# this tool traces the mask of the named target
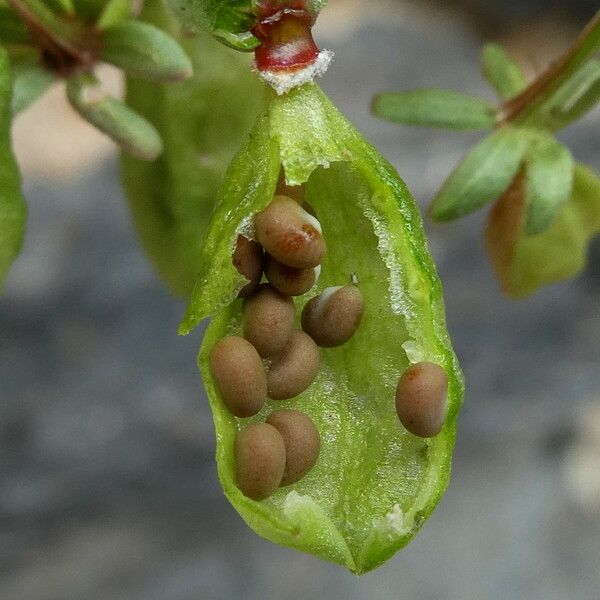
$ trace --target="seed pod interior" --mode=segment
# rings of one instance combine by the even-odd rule
[[[255,531],[273,541],[307,551],[361,573],[377,567],[410,540],[437,503],[447,483],[457,415],[462,396],[462,378],[445,329],[440,284],[426,246],[420,216],[409,191],[394,171],[337,111],[315,85],[307,85],[281,97],[272,96],[251,137],[230,168],[206,246],[208,269],[202,274],[181,329],[185,333],[206,315],[217,314],[207,331],[199,361],[215,420],[218,436],[217,461],[224,490],[240,514]],[[305,184],[306,201],[316,210],[328,248],[315,294],[328,287],[346,284],[355,272],[367,307],[358,330],[344,346],[321,350],[321,366],[316,379],[304,393],[282,403],[268,401],[255,420],[260,421],[276,408],[296,409],[312,416],[321,438],[320,458],[308,477],[275,492],[269,499],[258,504],[245,498],[236,487],[231,450],[240,423],[226,411],[207,366],[207,349],[226,334],[239,334],[241,302],[233,301],[241,283],[231,264],[232,241],[251,215],[263,209],[273,196],[282,165],[289,185]],[[449,411],[442,433],[429,441],[410,435],[398,421],[394,403],[397,380],[409,363],[403,347],[407,344],[424,359],[441,365],[449,377]],[[209,271],[223,268],[219,281],[211,281]],[[296,299],[297,313],[309,298]]]

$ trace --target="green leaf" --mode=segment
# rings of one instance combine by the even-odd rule
[[[486,44],[483,49],[481,58],[483,75],[495,89],[501,98],[510,98],[521,92],[526,86],[526,78],[520,66],[510,58],[503,48],[496,44]]]
[[[13,61],[13,81],[12,108],[13,116],[15,116],[27,108],[37,100],[45,93],[55,80],[54,75],[40,66],[36,60],[25,59],[21,60]]]
[[[227,166],[259,111],[263,94],[257,78],[251,73],[248,57],[230,51],[205,32],[191,38],[177,35],[178,29],[157,0],[147,1],[141,17],[176,37],[192,60],[194,71],[192,78],[178,85],[164,85],[137,79],[127,81],[127,103],[137,112],[156,125],[164,143],[164,151],[157,161],[150,164],[124,155],[122,162],[123,178],[135,224],[144,247],[165,282],[175,294],[189,296],[201,264],[200,255],[219,186]]]
[[[108,135],[126,151],[142,160],[154,160],[162,151],[162,144],[160,136],[152,124],[116,99],[106,95],[100,89],[98,80],[90,73],[70,78],[67,85],[67,95],[70,102],[80,115],[98,129]]]
[[[131,16],[131,0],[109,0],[105,5],[97,21],[96,25],[101,30],[107,29],[116,25],[127,19]]]
[[[255,23],[252,0],[167,0],[168,6],[172,9],[184,28],[188,31],[197,33],[203,30],[208,30],[228,45],[239,50],[248,51],[259,45],[258,41],[250,32]]]
[[[22,20],[18,17],[14,11],[7,7],[0,6],[0,43],[5,45],[10,44],[31,44],[31,38],[27,29]]]
[[[574,169],[573,187],[571,196],[549,228],[540,234],[527,236],[523,227],[525,207],[525,186],[522,178],[499,200],[491,214],[486,233],[487,248],[504,291],[514,297],[522,297],[531,294],[539,288],[574,276],[585,267],[588,244],[591,238],[600,232],[600,180],[591,169],[578,164]]]
[[[103,60],[113,64],[125,70],[127,74],[147,79],[166,82],[172,82],[187,79],[192,75],[192,65],[190,59],[178,43],[170,36],[158,28],[143,22],[131,20],[119,23],[103,32],[103,43],[100,55]]]
[[[492,128],[495,124],[496,110],[493,106],[481,99],[452,91],[439,89],[419,89],[413,91],[381,94],[375,97],[373,104],[373,112],[380,117],[394,122],[413,125],[464,130],[475,130]]]
[[[448,178],[432,202],[429,211],[431,218],[436,221],[449,221],[466,215],[482,207],[495,199],[505,191],[518,171],[530,141],[531,133],[510,126],[506,126],[495,131],[474,147]]]
[[[527,155],[527,207],[526,230],[529,235],[540,233],[549,227],[561,208],[571,195],[573,180],[573,168],[574,164],[572,156],[568,149],[558,142],[549,134],[540,133],[531,146]]]
[[[25,202],[21,194],[21,183],[19,171],[12,152],[10,135],[12,118],[11,99],[11,80],[10,67],[7,52],[0,46],[0,288],[13,261],[20,251],[23,239],[27,211]]]
[[[462,398],[462,378],[445,329],[441,286],[425,242],[421,218],[412,196],[391,166],[367,143],[315,85],[310,84],[278,97],[273,91],[248,140],[229,167],[208,234],[202,268],[181,332],[186,333],[205,316],[214,315],[201,348],[199,363],[215,421],[219,474],[226,496],[251,528],[266,538],[340,564],[359,574],[381,565],[416,534],[447,486],[458,409]],[[367,308],[357,333],[342,347],[323,350],[320,374],[306,392],[284,403],[286,408],[300,409],[312,418],[320,431],[322,443],[319,461],[305,479],[277,491],[270,499],[258,502],[245,497],[236,486],[233,446],[237,432],[252,420],[236,420],[225,407],[209,368],[209,352],[221,337],[241,331],[242,302],[234,298],[245,281],[232,264],[232,253],[239,230],[246,230],[253,216],[271,201],[281,167],[289,185],[305,183],[306,198],[320,220],[328,247],[317,290],[347,281],[350,274],[356,273]],[[408,354],[414,360],[432,360],[443,366],[450,380],[448,419],[441,434],[428,440],[412,436],[399,424],[394,405],[395,387],[399,376],[409,364]],[[282,403],[270,401],[254,420],[261,420]],[[297,299],[298,312],[309,298]]]

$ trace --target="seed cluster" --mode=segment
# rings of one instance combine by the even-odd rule
[[[249,281],[239,294],[244,300],[243,337],[227,336],[214,345],[210,356],[211,368],[225,405],[237,417],[251,417],[261,410],[267,399],[282,400],[293,398],[307,389],[315,379],[320,367],[320,347],[339,346],[348,340],[358,328],[364,309],[361,292],[353,285],[329,288],[307,304],[301,319],[303,331],[294,328],[296,313],[294,297],[307,293],[317,282],[326,247],[319,221],[303,205],[303,189],[279,185],[279,189],[291,195],[276,195],[268,207],[254,217],[254,241],[240,235],[233,255],[233,264]],[[267,498],[280,486],[288,485],[301,479],[316,463],[320,448],[320,437],[316,426],[306,414],[296,410],[277,410],[268,417],[266,423],[256,423],[241,430],[236,439],[235,454],[238,486],[245,495],[256,500]]]
[[[225,405],[237,417],[244,418],[259,414],[267,399],[282,400],[293,398],[307,389],[316,378],[320,367],[320,347],[337,347],[348,341],[359,327],[364,311],[363,296],[355,284],[328,288],[305,304],[301,317],[302,331],[294,328],[296,313],[294,297],[307,293],[317,281],[326,249],[319,221],[304,203],[302,188],[288,188],[280,184],[278,189],[291,195],[276,195],[268,206],[254,217],[254,241],[239,235],[232,263],[250,282],[239,293],[244,299],[243,337],[227,336],[213,346],[210,357],[212,371]],[[237,485],[245,495],[256,500],[268,498],[278,488],[298,481],[313,467],[319,457],[320,437],[315,424],[306,414],[296,410],[276,410],[264,422],[249,425],[238,433],[235,444]],[[441,431],[446,414],[448,380],[445,371],[434,363],[422,362],[410,366],[399,379],[396,394],[396,408],[399,419],[408,431],[421,437],[433,437]]]

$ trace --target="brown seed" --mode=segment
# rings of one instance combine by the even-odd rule
[[[236,474],[238,487],[247,496],[255,500],[261,500],[270,496],[280,485],[284,472],[286,461],[286,453],[284,441],[278,430],[268,423],[255,423],[247,427],[238,433],[235,443]]]
[[[254,241],[250,240],[242,235],[238,235],[236,248],[233,255],[233,263],[239,273],[249,280],[249,283],[244,286],[237,296],[241,297],[245,297],[251,294],[259,285],[263,270],[264,256],[261,245]]]
[[[214,346],[210,354],[211,368],[222,398],[229,410],[237,417],[247,417],[257,414],[263,406],[267,396],[267,376],[261,359],[254,347],[242,337],[230,336],[222,339]]]
[[[399,381],[396,393],[396,409],[400,420],[408,431],[420,437],[433,437],[441,431],[446,417],[447,405],[448,378],[442,367],[434,363],[428,362],[421,362],[412,365],[404,372]]]
[[[320,363],[320,355],[318,347],[308,335],[301,331],[293,331],[291,341],[281,354],[274,359],[269,370],[267,379],[268,391],[268,397],[275,400],[284,400],[297,396],[309,387],[314,380],[318,372]]]
[[[295,313],[295,306],[292,299],[281,294],[267,284],[262,284],[255,293],[246,298],[244,306],[244,336],[256,349],[261,356],[270,357],[279,353],[286,347],[291,338],[293,330]]]
[[[291,186],[287,185],[285,179],[285,175],[283,169],[280,174],[276,189],[276,194],[286,196],[292,199],[299,204],[302,205],[304,200],[304,185]]]
[[[301,316],[302,327],[315,341],[320,347],[335,347],[343,344],[350,339],[357,329],[364,313],[364,303],[362,295],[357,287],[353,285],[326,288],[321,295],[310,300],[305,306]]]
[[[276,428],[282,436],[286,451],[286,463],[281,485],[285,486],[300,480],[315,464],[318,458],[320,450],[320,436],[317,428],[311,419],[305,414],[296,410],[283,409],[274,412],[267,418],[267,422]]]
[[[317,220],[306,212],[291,198],[284,196],[275,196],[270,205],[255,216],[254,222],[257,239],[267,252],[280,262],[286,265],[297,268],[310,268],[318,266],[321,262],[326,252],[326,246],[320,230],[320,226]]]
[[[309,291],[313,286],[317,280],[320,267],[305,269],[299,269],[285,265],[279,262],[272,257],[268,255],[265,262],[265,274],[271,285],[281,293],[290,296],[299,296]]]

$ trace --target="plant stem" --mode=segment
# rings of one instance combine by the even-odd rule
[[[599,10],[565,53],[555,61],[535,79],[518,95],[508,100],[503,104],[499,119],[500,122],[508,122],[524,118],[529,114],[553,93],[576,71],[589,59],[600,51],[600,12]]]

